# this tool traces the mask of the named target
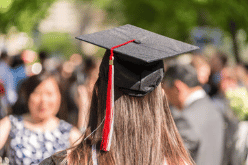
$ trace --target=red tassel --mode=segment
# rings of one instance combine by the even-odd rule
[[[3,95],[5,95],[5,90],[4,85],[1,81],[0,79],[0,96]]]
[[[110,50],[109,64],[108,83],[107,91],[106,106],[106,113],[104,126],[103,131],[102,140],[101,144],[100,149],[104,151],[109,151],[110,149],[111,142],[113,130],[114,116],[114,64],[114,55],[113,51],[114,49],[122,46],[134,41],[135,40],[131,40],[129,41],[124,43],[113,47]]]

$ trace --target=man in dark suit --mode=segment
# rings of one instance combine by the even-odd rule
[[[219,165],[222,163],[224,144],[224,121],[222,116],[209,97],[204,91],[198,82],[196,70],[192,66],[188,65],[176,65],[168,67],[168,68],[165,74],[165,77],[163,81],[163,88],[168,98],[170,103],[175,107],[172,111],[173,116],[175,120],[177,127],[183,139],[186,146],[189,150],[191,154],[197,165]]]

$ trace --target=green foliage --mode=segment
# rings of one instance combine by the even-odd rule
[[[158,33],[170,37],[184,41],[188,40],[191,29],[196,26],[203,26],[207,25],[219,28],[228,33],[230,33],[230,20],[235,21],[237,29],[243,29],[248,33],[248,1],[244,0],[224,0],[226,1],[218,0],[179,0],[175,1],[167,0],[111,0],[104,1],[100,0],[95,0],[92,2],[101,8],[105,8],[108,14],[108,21],[111,21],[112,24],[114,21],[120,24],[132,24]]]
[[[38,0],[7,0],[9,1],[2,0],[6,2],[0,2],[0,23],[1,21],[0,28],[0,32],[3,33],[7,33],[9,28],[13,26],[14,26],[20,31],[25,32],[29,34],[31,34],[32,31],[37,25],[40,21],[42,19],[46,16],[47,11],[50,6],[55,0],[44,0],[46,1]]]
[[[186,1],[186,0],[177,1],[177,2],[173,1],[149,0],[121,0],[117,1],[111,0],[106,1],[104,4],[100,3],[100,0],[94,0],[95,4],[97,4],[101,7],[106,9],[106,10],[109,15],[108,20],[112,22],[115,21],[120,24],[130,24],[135,25],[160,34],[177,39],[184,40],[188,40],[191,28],[197,25],[197,11],[195,8],[194,2],[191,0]]]
[[[50,54],[56,53],[58,54],[62,54],[65,58],[69,59],[70,56],[75,53],[80,53],[79,47],[72,41],[76,40],[73,38],[67,33],[52,32],[52,33],[43,34],[41,37],[41,41],[40,50],[44,50],[48,52]]]
[[[226,94],[226,96],[230,102],[230,106],[234,111],[241,121],[242,120],[248,120],[248,101],[247,103],[248,97],[248,93],[246,88],[245,87],[241,87],[239,88],[227,91]]]
[[[8,11],[11,6],[13,1],[12,0],[8,0],[6,1],[1,1],[0,4],[0,13],[3,13]]]
[[[248,5],[248,1],[244,0],[228,0],[224,1],[216,0],[208,0],[208,2],[204,7],[207,12],[208,16],[208,24],[219,27],[224,30],[226,31],[230,31],[230,21],[234,21],[236,24],[236,28],[239,29],[244,29],[247,33],[248,31],[248,9],[247,11]]]

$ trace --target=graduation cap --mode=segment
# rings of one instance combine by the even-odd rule
[[[139,97],[148,94],[156,88],[162,80],[164,73],[163,59],[195,50],[200,48],[195,46],[179,41],[154,33],[132,25],[127,24],[119,27],[90,34],[82,35],[75,38],[98,46],[107,49],[102,61],[100,68],[99,76],[105,78],[108,82],[106,106],[106,112],[101,149],[109,152],[113,128],[114,106],[114,86],[115,86],[126,94]]]

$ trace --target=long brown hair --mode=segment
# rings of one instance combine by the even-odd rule
[[[67,159],[70,164],[87,164],[92,165],[92,145],[95,144],[97,149],[97,159],[100,165],[116,165],[114,164],[123,165],[156,165],[163,164],[166,159],[168,165],[174,165],[185,164],[190,165],[194,164],[183,144],[180,136],[177,130],[168,105],[166,97],[163,93],[160,85],[152,92],[143,97],[134,97],[124,94],[116,88],[115,91],[115,116],[113,137],[111,144],[111,148],[109,152],[100,151],[99,149],[101,138],[105,113],[106,88],[107,82],[100,77],[95,84],[90,111],[90,118],[88,126],[88,132],[84,135],[83,140],[79,145],[71,149],[68,153]],[[94,133],[90,135],[94,130]]]

